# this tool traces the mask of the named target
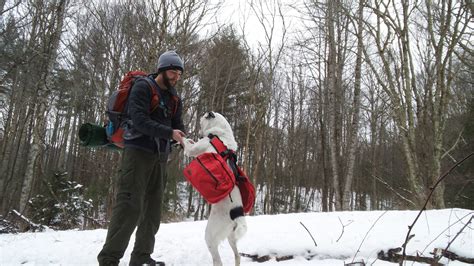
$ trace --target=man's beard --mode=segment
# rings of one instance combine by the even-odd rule
[[[163,77],[163,82],[165,86],[169,89],[173,88],[174,87],[171,83],[170,80],[167,75],[165,71]]]

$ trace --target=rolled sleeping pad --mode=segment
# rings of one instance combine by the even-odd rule
[[[88,147],[97,147],[106,145],[110,147],[109,143],[110,144],[107,138],[106,131],[105,127],[98,125],[97,125],[90,123],[85,123],[80,126],[79,131],[79,135],[80,145]]]

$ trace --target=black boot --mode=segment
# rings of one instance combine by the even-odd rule
[[[165,266],[165,263],[161,261],[156,261],[149,257],[144,260],[139,261],[137,260],[131,259],[129,265],[130,266]]]

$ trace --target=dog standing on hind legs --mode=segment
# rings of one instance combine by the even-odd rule
[[[237,241],[246,233],[247,229],[244,213],[242,199],[239,188],[235,185],[230,194],[219,202],[211,205],[211,210],[205,233],[205,239],[210,253],[212,257],[214,266],[222,266],[222,261],[218,249],[219,243],[227,238],[234,254],[236,266],[240,265],[240,257],[237,246]],[[201,134],[202,138],[198,141],[194,142],[190,139],[184,139],[184,151],[187,156],[194,157],[207,152],[218,153],[212,145],[208,136],[212,135],[216,136],[231,150],[236,151],[238,147],[236,142],[230,125],[223,115],[215,112],[208,112],[200,120]]]
[[[205,237],[208,248],[212,256],[214,266],[223,265],[219,254],[218,247],[220,242],[227,238],[234,254],[236,266],[240,265],[240,257],[237,246],[237,240],[241,238],[246,232],[247,228],[245,218],[243,211],[242,202],[239,189],[235,186],[230,195],[219,202],[211,205],[211,211],[206,228]]]

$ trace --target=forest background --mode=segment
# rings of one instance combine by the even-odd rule
[[[218,18],[229,14],[225,1],[191,0],[83,0],[0,0],[0,213],[2,222],[20,220],[19,230],[29,230],[34,223],[60,229],[105,227],[109,218],[114,199],[116,175],[121,153],[103,148],[87,148],[79,145],[78,130],[81,124],[89,122],[101,125],[106,121],[105,107],[108,98],[128,70],[155,71],[158,55],[172,48],[184,58],[186,71],[177,87],[184,103],[184,121],[190,137],[198,139],[198,118],[206,111],[213,110],[224,114],[232,125],[239,147],[239,161],[257,188],[257,202],[252,215],[317,211],[409,209],[421,208],[438,177],[448,168],[474,151],[474,70],[473,21],[474,5],[471,0],[397,1],[384,0],[282,1],[240,1],[243,13],[233,12],[230,16],[242,16],[240,23]],[[183,180],[182,169],[189,161],[178,148],[172,154],[166,196],[166,220],[205,219],[208,214],[207,203]],[[474,159],[470,158],[439,185],[429,201],[428,208],[456,207],[474,209]],[[259,41],[249,40],[248,30],[258,33]]]

